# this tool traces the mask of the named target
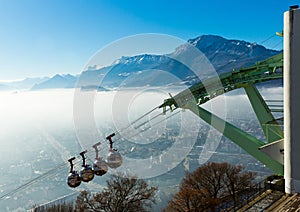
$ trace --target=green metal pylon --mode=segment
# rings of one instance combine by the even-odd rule
[[[261,95],[255,85],[251,83],[250,83],[243,86],[249,99],[253,109],[264,133],[266,137],[266,142],[269,143],[276,141],[277,141],[283,138],[283,131],[271,112],[271,111]],[[268,124],[271,123],[273,124]]]
[[[269,168],[276,173],[283,175],[283,165],[273,159],[258,149],[266,144],[255,137],[247,133],[235,126],[229,123],[217,116],[211,113],[200,106],[196,105],[194,101],[189,101],[183,108],[188,109],[198,116],[203,120],[209,124],[228,138],[238,145],[255,158],[264,164]]]

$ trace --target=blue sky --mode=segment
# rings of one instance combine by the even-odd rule
[[[178,37],[185,40],[204,34],[215,34],[232,39],[240,39],[260,43],[276,32],[283,29],[283,12],[289,9],[289,5],[299,4],[299,1],[285,0],[253,0],[249,1],[233,0],[224,1],[212,0],[208,1],[196,0],[173,1],[159,0],[144,1],[90,0],[0,0],[0,80],[9,80],[37,76],[51,76],[57,73],[69,73],[74,74],[79,73],[93,54],[110,43],[127,36],[144,33],[162,33]],[[282,38],[276,37],[262,44],[270,48],[282,48],[281,42]]]

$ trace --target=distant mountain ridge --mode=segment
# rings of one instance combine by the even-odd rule
[[[204,54],[214,67],[217,72],[220,73],[229,71],[254,64],[255,62],[260,61],[280,53],[281,51],[271,50],[257,44],[238,40],[230,40],[214,35],[203,35],[193,39],[188,40],[188,44],[184,44],[176,48],[172,54],[168,55],[152,55],[146,54],[129,57],[125,56],[117,60],[110,66],[101,69],[84,71],[81,76],[81,80],[78,86],[86,85],[90,83],[95,84],[101,82],[101,86],[109,88],[117,87],[121,86],[136,87],[148,85],[152,86],[175,85],[182,83],[189,85],[193,84],[199,80],[190,69],[171,57],[178,57],[185,54],[190,46],[191,45],[197,48]],[[174,82],[169,77],[154,76],[154,70],[161,70],[181,80]],[[151,69],[153,75],[151,75]],[[205,75],[206,73],[200,73]]]
[[[80,75],[76,76],[70,75],[56,75],[49,79],[35,84],[31,89],[34,90],[60,88],[72,88],[77,87],[82,88],[102,90],[119,87],[161,86],[170,85],[177,85],[181,84],[192,85],[199,80],[189,68],[172,58],[176,58],[184,55],[192,45],[202,52],[213,66],[217,73],[221,73],[231,71],[238,68],[250,66],[256,62],[263,60],[280,53],[280,51],[266,49],[264,46],[240,40],[231,40],[215,35],[203,35],[196,38],[188,40],[188,42],[176,48],[174,52],[169,55],[157,55],[147,54],[132,56],[124,56],[116,60],[109,66],[97,69],[83,71]],[[207,77],[204,69],[202,75]]]
[[[244,67],[249,66],[255,63],[255,62],[263,60],[280,53],[280,51],[273,50],[267,49],[264,46],[240,40],[229,40],[219,36],[203,35],[193,39],[188,40],[188,42],[203,52],[208,59],[214,66],[218,73],[223,72],[230,71],[234,68],[237,69],[244,66]]]
[[[10,82],[0,82],[0,91],[11,90],[27,90],[32,88],[33,86],[33,85],[42,83],[50,79],[49,77],[33,77],[31,78],[26,78],[22,80],[18,80]]]
[[[65,75],[61,75],[57,74],[51,78],[50,79],[40,83],[34,85],[31,89],[32,90],[50,89],[57,88],[74,88],[77,80],[77,77],[70,74]]]

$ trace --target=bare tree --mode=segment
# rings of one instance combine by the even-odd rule
[[[196,209],[203,209],[201,210],[207,209],[208,206],[205,201],[206,201],[207,197],[207,193],[204,189],[200,190],[201,191],[192,188],[188,188],[186,187],[185,189],[181,188],[178,193],[175,194],[172,199],[164,210],[165,211],[174,211],[178,212],[187,211],[199,211]]]
[[[192,173],[188,174],[183,180],[182,184],[187,185],[194,188],[198,190],[202,190],[204,188],[210,197],[215,198],[219,198],[223,195],[224,185],[223,181],[224,175],[226,171],[230,165],[226,163],[209,163],[202,166],[196,170]]]
[[[242,166],[235,166],[237,167],[232,166],[228,166],[228,167],[225,172],[225,175],[223,179],[227,194],[230,195],[234,205],[234,210],[238,201],[239,203],[239,199],[237,198],[242,191],[252,186],[253,186],[253,179],[255,178],[256,174],[252,172],[242,172],[243,168]]]
[[[172,199],[169,203],[166,209],[168,211],[214,211],[218,205],[224,201],[229,201],[233,202],[235,206],[238,200],[236,197],[238,193],[251,186],[253,181],[255,177],[255,174],[251,172],[242,172],[243,168],[240,166],[233,166],[227,163],[207,163],[196,170],[192,173],[187,174],[181,183],[180,187],[179,192],[174,195]]]
[[[138,179],[132,176],[125,176],[120,174],[113,177],[107,181],[107,187],[101,192],[93,195],[86,191],[81,192],[76,201],[76,206],[78,211],[106,211],[115,212],[138,211],[146,211],[152,208],[151,207],[152,203],[155,203],[155,196],[157,189],[156,187],[151,187],[142,179]]]

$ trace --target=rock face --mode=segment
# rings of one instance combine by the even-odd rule
[[[245,41],[235,40],[228,40],[219,36],[208,35],[204,35],[191,40],[187,41],[204,53],[205,55],[214,66],[217,72],[221,72],[230,71],[234,68],[239,68],[243,66],[248,66],[253,64],[258,61],[260,61],[280,53],[279,51],[267,49],[264,46],[258,45],[255,43],[250,43]]]
[[[279,53],[279,51],[271,50],[257,44],[239,40],[230,40],[214,35],[203,35],[194,39],[190,39],[187,43],[180,46],[170,55],[154,55],[146,54],[129,57],[123,57],[117,60],[109,66],[103,68],[84,71],[79,77],[68,75],[56,75],[47,81],[41,83],[34,86],[33,89],[68,88],[74,87],[97,88],[100,86],[104,88],[127,87],[152,86],[181,85],[182,84],[191,85],[199,80],[192,71],[188,67],[177,60],[171,58],[189,57],[188,53],[189,49],[195,47],[203,53],[216,71],[221,73],[248,66],[254,64],[255,62],[263,60]],[[205,72],[204,67],[200,74],[209,78],[209,74]],[[200,66],[195,62],[200,62],[195,60],[191,62],[190,66]],[[79,80],[76,84],[77,78]]]

